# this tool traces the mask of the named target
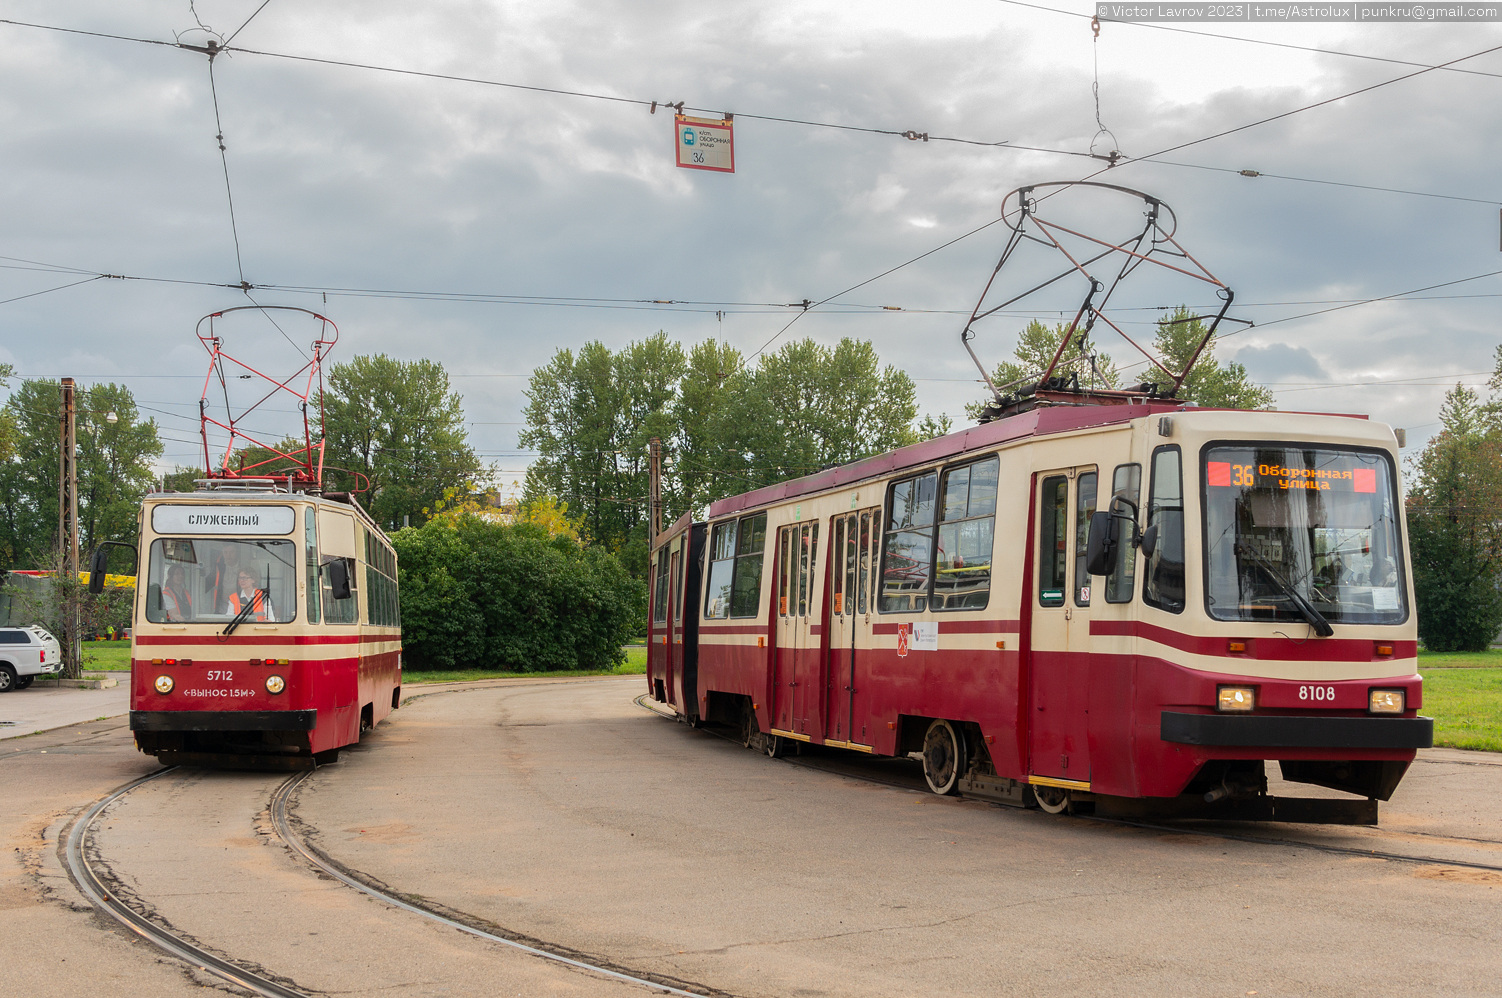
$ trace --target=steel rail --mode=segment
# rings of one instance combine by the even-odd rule
[[[1180,835],[1196,836],[1263,845],[1284,846],[1357,857],[1422,865],[1462,867],[1492,872],[1502,872],[1502,865],[1459,859],[1453,859],[1315,842],[1302,839],[1219,830],[1200,826],[1188,827],[1143,820],[1071,813],[1069,817],[1098,824],[1131,827]],[[852,753],[847,761],[856,765],[838,768],[820,765],[811,759],[781,759],[790,764],[814,771],[856,779],[869,783],[920,793],[931,793],[925,788],[860,772],[858,764],[868,761],[871,757]],[[1377,828],[1361,833],[1374,837],[1400,838],[1408,835],[1481,845],[1502,846],[1502,840],[1443,835],[1439,833],[1400,831]],[[677,717],[643,703],[648,694],[633,699],[637,706],[671,721]],[[722,732],[705,729],[708,734],[735,741]],[[980,803],[993,803],[977,798],[969,798]]]
[[[73,824],[68,834],[65,851],[66,864],[75,884],[96,909],[109,916],[139,937],[172,956],[205,972],[267,998],[311,998],[308,994],[252,972],[191,943],[156,924],[130,906],[109,889],[90,861],[92,825],[108,807],[132,791],[176,770],[171,766],[126,784],[95,802]]]
[[[313,867],[355,890],[393,907],[431,920],[461,932],[521,951],[527,954],[620,982],[635,985],[684,998],[703,998],[707,995],[726,994],[717,990],[689,991],[658,980],[626,973],[491,932],[416,904],[380,889],[352,875],[305,841],[292,830],[287,806],[292,793],[312,772],[302,772],[286,780],[274,792],[271,799],[271,815],[275,829],[289,849]]]

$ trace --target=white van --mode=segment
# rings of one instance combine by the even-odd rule
[[[0,627],[0,693],[24,689],[30,686],[39,675],[55,675],[63,669],[60,642],[44,629],[34,627]]]

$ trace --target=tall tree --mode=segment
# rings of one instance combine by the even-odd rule
[[[1473,390],[1457,385],[1446,397],[1441,416],[1443,428],[1417,457],[1406,502],[1420,636],[1431,651],[1485,650],[1502,624],[1502,434]]]
[[[540,456],[529,471],[525,496],[556,496],[581,517],[587,537],[616,551],[633,574],[645,570],[648,490],[647,443],[654,436],[664,448],[664,526],[689,509],[701,511],[712,500],[915,441],[915,387],[905,373],[881,364],[871,344],[847,339],[831,349],[807,340],[789,343],[748,369],[735,349],[708,341],[686,352],[662,332],[613,354],[600,343],[588,343],[577,353],[560,349],[548,364],[532,372],[521,445],[537,448]],[[923,429],[933,431],[944,424],[928,420]]]
[[[451,388],[444,366],[431,360],[401,361],[383,355],[362,355],[331,367],[323,399],[327,449],[325,459],[329,480],[342,489],[368,489],[363,498],[374,519],[389,528],[400,527],[407,518],[419,524],[443,497],[470,488],[483,469],[466,436],[461,396]]]
[[[152,460],[163,452],[154,420],[141,421],[131,392],[123,386],[111,384],[85,387],[76,394],[77,456],[80,544],[86,550],[102,540],[118,539],[134,533],[135,511],[153,479]],[[59,474],[60,383],[52,380],[26,379],[16,387],[6,404],[1,436],[6,459],[0,462],[0,550],[10,567],[43,567],[51,565],[56,548]]]

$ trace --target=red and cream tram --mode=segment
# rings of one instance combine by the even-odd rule
[[[1360,417],[1199,409],[1171,402],[1140,400],[1134,404],[1045,406],[815,475],[719,501],[704,524],[681,520],[654,544],[648,689],[685,719],[741,725],[746,740],[774,754],[796,742],[920,759],[932,790],[1058,809],[1373,823],[1419,748],[1432,744],[1432,721],[1417,715],[1422,693],[1394,432]],[[1318,799],[1268,795],[1269,760],[1286,780],[1345,791],[1353,797]]]
[[[141,510],[139,575],[133,625],[130,724],[140,749],[166,763],[223,763],[299,767],[329,761],[399,705],[401,670],[396,556],[385,536],[360,506],[347,496],[291,491],[266,479],[212,479],[193,492],[148,495]]]

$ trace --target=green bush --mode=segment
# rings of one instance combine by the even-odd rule
[[[484,668],[531,672],[577,669],[611,669],[625,660],[622,648],[645,613],[646,586],[630,577],[613,555],[526,523],[507,525],[469,514],[437,518],[420,527],[401,530],[391,536],[399,557],[404,661],[412,669]]]

